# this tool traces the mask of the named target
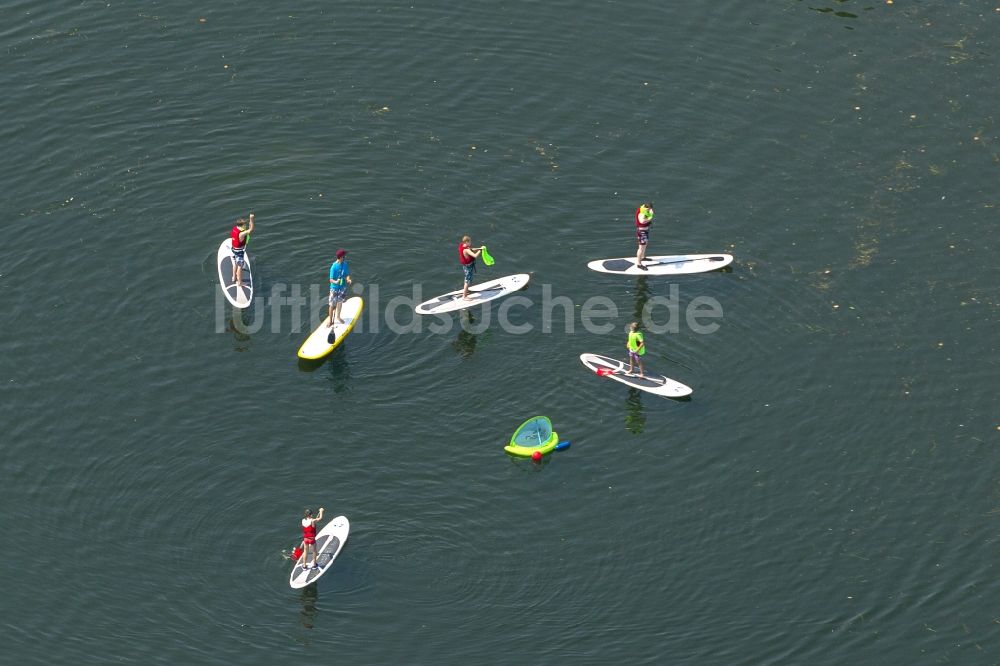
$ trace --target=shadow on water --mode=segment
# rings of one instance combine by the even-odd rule
[[[543,468],[549,464],[554,455],[558,455],[554,452],[543,456],[541,460],[535,461],[530,458],[515,455],[502,451],[506,455],[512,465],[528,473],[537,473],[541,472]]]
[[[325,364],[329,358],[329,356],[325,356],[319,359],[304,359],[298,356],[298,367],[300,372],[311,373],[315,371]]]
[[[642,433],[644,429],[646,421],[641,399],[641,391],[634,388],[630,388],[629,393],[625,401],[625,422],[626,428],[630,433],[638,435]]]
[[[298,356],[298,368],[300,372],[313,373],[325,364],[329,363],[329,371],[331,380],[335,383],[335,391],[346,389],[346,384],[350,377],[350,369],[345,350],[346,342],[339,345],[333,352],[319,359],[304,359]]]

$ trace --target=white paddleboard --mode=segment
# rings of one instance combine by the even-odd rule
[[[350,527],[348,519],[344,516],[338,516],[330,521],[316,535],[316,566],[305,570],[305,554],[294,564],[289,581],[291,587],[295,589],[303,588],[313,583],[325,573],[339,554],[348,536]]]
[[[244,252],[244,267],[242,271],[242,285],[236,285],[232,279],[233,264],[232,239],[225,239],[220,246],[217,255],[217,261],[220,284],[223,292],[228,301],[234,306],[241,309],[248,307],[253,300],[253,282],[249,254]]]
[[[316,360],[324,357],[329,354],[339,345],[360,319],[363,308],[363,299],[359,296],[354,296],[344,301],[341,307],[341,318],[344,323],[336,323],[331,329],[329,316],[314,330],[301,346],[298,351],[298,357],[309,360]]]
[[[634,365],[632,373],[626,372],[628,364],[613,358],[588,353],[580,354],[580,361],[588,368],[596,373],[600,369],[606,371],[599,374],[615,380],[634,388],[658,395],[670,398],[680,398],[693,394],[692,388],[659,374],[649,372],[647,367],[644,377],[639,377],[638,367]]]
[[[433,298],[418,305],[414,308],[417,314],[426,315],[439,314],[464,309],[475,306],[500,298],[525,287],[528,283],[530,278],[529,274],[514,274],[479,284],[472,285],[469,289],[469,301],[462,298],[462,289]]]
[[[665,255],[645,257],[643,261],[644,270],[637,267],[635,257],[618,258],[597,260],[588,263],[588,268],[598,272],[627,275],[644,275],[651,276],[674,275],[698,273],[717,270],[729,265],[734,259],[732,255],[726,254],[691,254],[687,255]]]

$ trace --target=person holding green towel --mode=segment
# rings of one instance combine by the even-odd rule
[[[642,204],[636,211],[635,220],[636,234],[638,245],[636,257],[636,267],[642,270],[649,270],[643,264],[647,249],[649,237],[649,229],[653,221],[654,213],[651,204],[647,202]]]
[[[639,377],[644,377],[644,370],[641,358],[646,352],[643,333],[638,330],[639,326],[638,322],[632,322],[629,328],[628,339],[626,347],[628,351],[629,366],[626,372],[632,375],[633,367],[633,363],[637,364],[639,369]]]
[[[476,270],[476,260],[480,255],[483,248],[471,248],[472,238],[466,235],[462,238],[458,248],[459,260],[463,270],[464,278],[462,300],[472,300],[469,295],[469,288],[473,281]]]

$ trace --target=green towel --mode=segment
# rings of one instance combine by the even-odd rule
[[[485,265],[488,266],[492,266],[495,262],[494,258],[488,253],[485,244],[481,251],[481,256]]]

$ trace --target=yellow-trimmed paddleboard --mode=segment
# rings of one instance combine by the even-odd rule
[[[345,322],[335,324],[331,329],[329,317],[325,318],[323,322],[315,329],[300,347],[297,354],[299,358],[310,360],[318,360],[330,354],[352,330],[360,318],[363,310],[363,299],[359,296],[355,296],[346,300],[341,307],[341,318]]]

